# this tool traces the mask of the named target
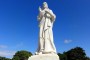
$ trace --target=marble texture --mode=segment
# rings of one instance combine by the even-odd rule
[[[34,55],[28,58],[30,59],[27,60],[60,60],[59,57],[56,52],[56,48],[54,44],[53,34],[52,27],[53,29],[53,24],[55,20],[56,17],[52,10],[48,8],[48,4],[45,2],[44,1],[42,9],[40,6],[39,9],[39,14],[37,18],[38,18],[39,22],[39,26],[40,30],[39,35],[39,39],[38,48],[35,54],[36,55]]]
[[[38,48],[36,54],[44,54],[47,53],[45,54],[52,53],[56,53],[56,48],[54,44],[53,34],[52,27],[53,29],[53,24],[55,20],[56,17],[52,10],[48,8],[48,4],[45,2],[44,2],[42,7],[43,8],[39,7],[39,14],[37,18],[38,18],[39,22],[39,26],[40,30],[39,35],[39,39]]]
[[[27,60],[59,60],[59,59],[58,55],[54,54],[42,54],[40,55],[34,55],[28,58],[30,59]]]

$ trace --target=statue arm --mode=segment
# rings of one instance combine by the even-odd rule
[[[55,21],[56,17],[56,16],[53,12],[52,10],[47,10],[45,11],[51,15],[51,20],[54,21]]]
[[[40,22],[41,18],[41,14],[39,12],[39,16],[38,14],[37,18]]]
[[[54,22],[56,18],[56,16],[52,11],[51,18]]]
[[[39,16],[38,14],[37,18],[39,21],[42,19],[42,10],[39,6]]]

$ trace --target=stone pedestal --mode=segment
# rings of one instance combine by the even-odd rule
[[[27,60],[59,60],[59,56],[56,54],[43,54],[39,55],[34,55],[28,58],[30,59]]]

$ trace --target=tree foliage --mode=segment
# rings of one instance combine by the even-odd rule
[[[90,60],[90,58],[88,57],[86,57],[85,60]]]
[[[64,54],[58,53],[58,55],[60,59],[61,60],[67,60],[67,56]]]
[[[90,58],[86,56],[86,54],[84,50],[82,50],[84,49],[80,47],[76,47],[72,49],[69,50],[69,51],[62,53],[64,54],[58,53],[58,55],[60,59],[61,60],[90,60]]]
[[[27,51],[21,50],[23,51],[17,51],[13,57],[12,60],[28,60],[28,59],[32,54],[32,53]]]
[[[1,57],[0,55],[0,60],[12,60],[10,59],[5,57]]]
[[[86,60],[86,54],[84,50],[80,47],[75,47],[77,48],[74,48],[66,52],[63,53],[68,57],[66,58],[69,60]]]

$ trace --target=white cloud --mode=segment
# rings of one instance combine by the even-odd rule
[[[9,46],[4,45],[0,45],[0,48],[7,48]]]
[[[64,44],[65,42],[67,44],[72,42],[72,40],[64,40]]]
[[[11,58],[15,53],[15,51],[3,50],[5,51],[0,51],[0,56],[6,57],[10,57]]]
[[[9,46],[5,45],[0,45],[0,56],[10,58],[14,57],[13,56],[13,54],[14,56],[17,51],[11,50],[9,49],[17,49],[22,47],[23,46],[23,42],[21,42],[19,43],[14,46],[10,48]]]

